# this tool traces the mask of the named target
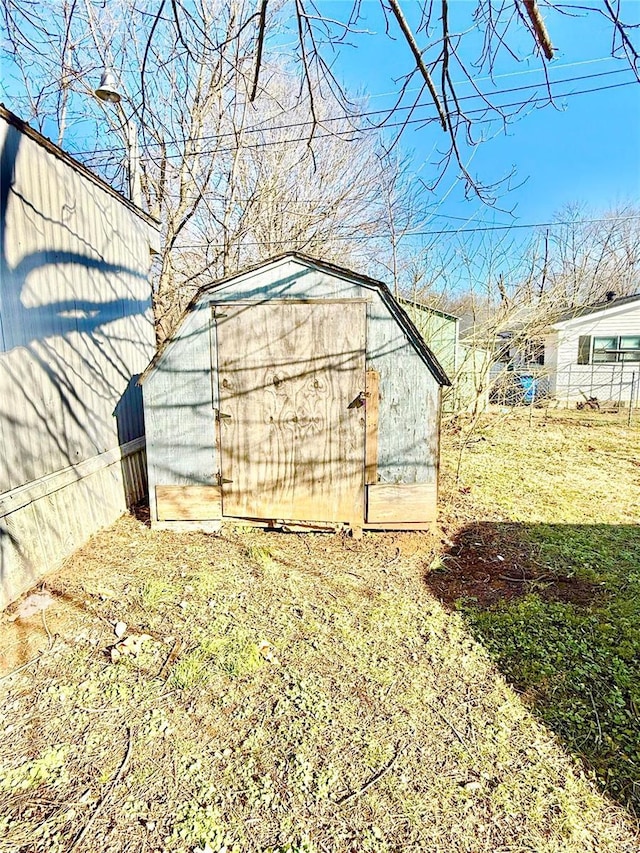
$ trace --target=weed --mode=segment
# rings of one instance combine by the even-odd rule
[[[278,564],[269,548],[263,544],[257,544],[253,543],[246,548],[246,553],[248,560],[259,568],[263,577],[268,576],[278,569]]]
[[[190,800],[179,805],[176,809],[173,824],[173,831],[167,840],[168,846],[179,846],[179,849],[184,849],[184,844],[197,845],[203,848],[207,847],[215,851],[226,848],[229,853],[239,848],[233,847],[233,839],[229,837],[218,808],[211,803]]]
[[[535,430],[490,427],[494,448],[483,446],[467,465],[467,475],[481,475],[480,493],[490,488],[492,505],[514,518],[537,517],[538,524],[493,525],[496,550],[510,551],[518,550],[529,563],[535,579],[522,586],[525,595],[485,608],[468,598],[458,603],[467,620],[510,681],[527,694],[544,721],[560,735],[572,751],[586,759],[604,788],[618,799],[637,806],[640,802],[637,781],[640,769],[640,526],[626,523],[635,497],[631,432],[616,428],[614,441],[609,424],[596,421],[586,437],[572,426],[569,445],[566,430],[552,421],[544,442]],[[562,469],[545,457],[554,446],[564,448]],[[540,497],[554,493],[554,499],[543,509]],[[516,472],[522,486],[517,491],[512,485]],[[609,487],[614,475],[617,483],[614,496]],[[606,479],[601,468],[603,456],[607,461]],[[610,493],[601,498],[605,484]],[[618,450],[613,458],[610,445]],[[510,571],[517,576],[522,568]]]
[[[152,611],[158,608],[159,605],[165,605],[173,602],[177,600],[177,590],[163,578],[148,578],[140,588],[140,604],[145,611]]]
[[[68,769],[65,764],[69,748],[62,745],[57,745],[46,750],[40,757],[11,768],[4,769],[0,768],[0,790],[8,791],[25,790],[45,784],[58,785],[64,785],[68,780]]]

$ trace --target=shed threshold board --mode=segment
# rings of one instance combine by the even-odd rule
[[[280,528],[286,528],[291,531],[302,532],[306,531],[313,532],[337,532],[350,527],[348,523],[298,520],[274,519],[263,519],[229,516],[222,516],[222,522],[227,523],[250,526],[271,528],[275,529]]]

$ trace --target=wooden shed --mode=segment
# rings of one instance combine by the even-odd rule
[[[436,517],[441,389],[449,380],[415,327],[383,283],[326,262],[291,253],[201,289],[185,313],[172,340],[159,352],[139,380],[143,387],[151,516],[153,527],[215,531],[223,520],[243,520],[268,526],[391,529],[425,529]]]

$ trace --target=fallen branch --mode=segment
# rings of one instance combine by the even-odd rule
[[[466,740],[450,720],[436,707],[432,703],[427,703],[430,708],[444,721],[455,735],[467,752],[471,753],[471,750]]]
[[[44,651],[40,651],[35,657],[10,672],[0,676],[0,682],[20,672],[30,666],[34,663],[40,660],[44,653]]]
[[[83,840],[107,801],[113,790],[120,780],[129,762],[132,749],[132,740],[131,729],[127,727],[128,744],[125,756],[116,774],[103,797],[101,798],[89,819],[82,829],[78,834],[69,849],[68,853],[71,853]]]
[[[42,608],[42,619],[44,628],[48,638],[48,651],[50,651],[52,647],[54,642],[54,638],[52,636],[47,623],[45,613],[45,608]]]
[[[158,674],[158,678],[166,679],[169,668],[173,663],[177,657],[182,647],[182,640],[178,636],[175,641],[172,649],[160,670]]]
[[[388,772],[392,769],[405,747],[403,746],[397,748],[395,753],[389,762],[378,771],[360,788],[345,795],[336,801],[339,806],[350,800],[363,794],[384,776]]]
[[[518,583],[533,583],[549,579],[551,577],[547,574],[537,576],[533,577],[529,576],[516,577],[504,575],[499,575],[499,578],[505,580],[509,582]]]

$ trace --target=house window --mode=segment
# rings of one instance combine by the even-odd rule
[[[593,348],[592,359],[593,363],[612,362],[617,362],[617,337],[595,337],[593,340]]]
[[[624,336],[620,338],[620,361],[640,361],[640,335],[634,336]]]
[[[527,365],[532,366],[536,365],[543,366],[545,355],[544,345],[542,342],[532,341],[527,341],[524,347],[523,358],[523,362]]]
[[[593,342],[592,359],[593,363],[628,362],[633,362],[640,361],[640,335],[634,335],[630,336],[618,336],[594,337]]]

